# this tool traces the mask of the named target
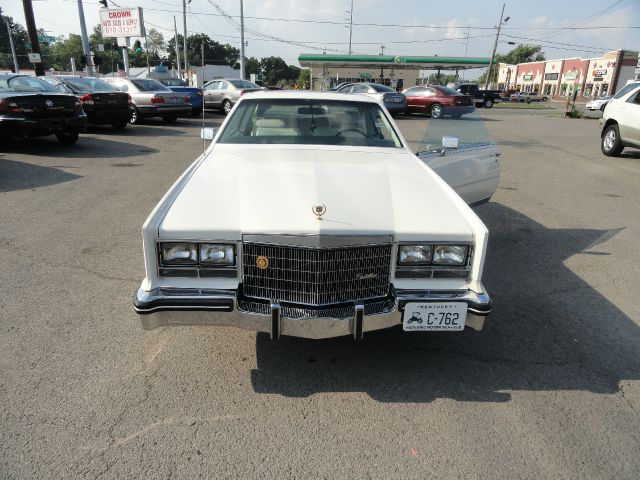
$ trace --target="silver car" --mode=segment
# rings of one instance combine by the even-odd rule
[[[191,102],[188,94],[178,93],[174,92],[157,81],[150,79],[104,78],[104,80],[116,87],[120,91],[128,93],[132,99],[132,112],[130,122],[132,124],[139,123],[142,119],[152,117],[161,117],[165,123],[172,123],[176,121],[179,115],[187,115],[191,113]]]
[[[216,79],[206,83],[203,88],[205,108],[212,108],[221,109],[226,115],[230,112],[233,106],[244,93],[263,90],[263,88],[249,81],[236,79]]]
[[[405,113],[407,109],[407,105],[406,96],[385,85],[373,83],[356,83],[338,90],[338,93],[363,94],[380,99],[391,115],[394,115],[398,113]]]

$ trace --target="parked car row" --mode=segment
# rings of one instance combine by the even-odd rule
[[[435,119],[447,116],[458,118],[475,110],[474,100],[473,96],[464,94],[447,87],[431,85],[420,85],[408,88],[400,93],[385,85],[373,83],[345,83],[336,86],[332,91],[348,94],[362,94],[382,100],[383,104],[392,115],[400,113],[408,114],[415,113],[427,114]]]
[[[516,92],[509,95],[509,100],[513,102],[523,102],[530,103],[533,101],[548,101],[548,95],[537,92]]]

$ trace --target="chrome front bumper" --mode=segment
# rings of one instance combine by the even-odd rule
[[[365,332],[393,327],[402,323],[402,315],[406,304],[412,302],[464,302],[468,304],[466,326],[478,331],[482,329],[485,316],[492,312],[492,301],[487,293],[478,294],[471,291],[437,292],[414,290],[395,290],[392,309],[383,313],[365,315],[365,305],[353,305],[353,315],[346,318],[331,318],[320,316],[309,318],[288,318],[281,314],[282,306],[274,302],[270,306],[270,315],[243,311],[238,308],[237,290],[157,289],[148,292],[138,288],[133,300],[135,310],[140,316],[143,329],[149,330],[165,326],[192,326],[197,325],[220,326],[234,326],[256,331],[269,333],[272,339],[277,339],[281,335],[318,339],[350,335],[360,340]]]

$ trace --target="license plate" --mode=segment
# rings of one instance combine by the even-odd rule
[[[168,103],[172,103],[173,104],[177,103],[177,98],[173,97],[170,97]]]
[[[403,317],[403,331],[459,331],[464,329],[467,309],[467,304],[463,302],[433,302],[431,303],[410,303],[406,304]]]
[[[401,103],[401,98],[394,98],[393,102],[394,101],[396,103]]]

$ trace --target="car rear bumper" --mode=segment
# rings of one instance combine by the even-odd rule
[[[385,101],[384,105],[387,110],[391,113],[402,113],[406,111],[407,109],[407,104],[405,103],[386,103]]]
[[[158,289],[147,292],[139,288],[134,295],[133,303],[135,311],[139,314],[143,328],[149,330],[157,327],[202,325],[215,326],[233,326],[268,333],[275,339],[282,335],[318,339],[352,335],[359,340],[364,332],[389,328],[401,324],[405,305],[412,302],[462,302],[467,304],[466,326],[476,330],[481,330],[486,316],[492,312],[492,301],[487,293],[480,294],[470,291],[437,292],[414,290],[397,290],[389,300],[389,307],[379,313],[367,314],[367,305],[350,305],[340,308],[330,308],[324,312],[331,312],[351,308],[352,314],[337,316],[328,315],[320,310],[317,315],[294,318],[287,316],[287,311],[293,311],[296,307],[274,303],[266,305],[261,313],[245,310],[236,290]]]
[[[86,130],[87,122],[87,116],[84,114],[73,117],[40,119],[31,119],[23,117],[5,116],[0,115],[0,134],[5,135],[30,136],[44,136],[62,132],[73,133],[79,133]]]
[[[443,106],[443,115],[463,115],[473,113],[476,109],[475,105],[462,105],[458,106]]]
[[[141,115],[148,117],[168,115],[173,115],[190,114],[192,109],[191,104],[183,104],[179,105],[168,105],[159,107],[159,106],[136,106]]]
[[[129,107],[115,109],[95,110],[85,110],[86,116],[87,114],[88,123],[95,124],[107,124],[112,122],[123,121],[131,118],[131,111]]]

